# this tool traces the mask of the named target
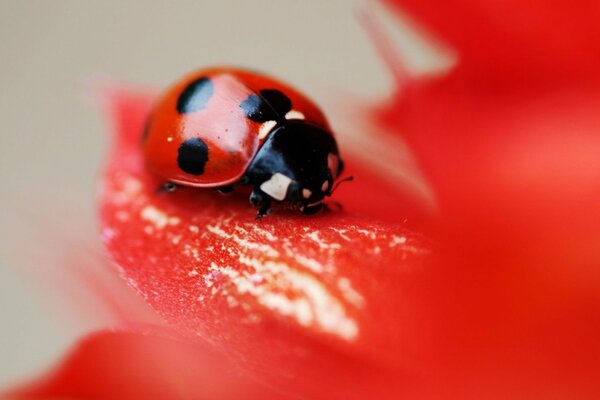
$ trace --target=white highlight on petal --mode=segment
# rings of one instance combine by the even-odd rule
[[[274,127],[276,126],[277,122],[273,120],[269,120],[261,124],[259,131],[258,138],[261,140],[265,139]]]
[[[406,244],[407,240],[407,238],[403,236],[392,235],[392,239],[389,245],[389,247],[394,247],[398,245],[401,245]]]
[[[351,281],[347,277],[343,277],[338,279],[338,287],[342,293],[345,299],[357,307],[361,308],[364,307],[365,301],[362,295],[352,287]]]
[[[289,120],[292,119],[297,119],[304,120],[305,118],[304,114],[299,111],[295,110],[292,110],[285,114],[285,119]]]
[[[312,195],[312,191],[310,189],[306,189],[306,188],[302,190],[303,197],[307,199]]]
[[[247,314],[240,322],[253,323],[260,321],[261,308],[291,319],[299,325],[331,334],[348,341],[355,341],[360,335],[358,322],[354,318],[355,311],[365,306],[363,295],[355,289],[349,278],[340,275],[335,268],[335,254],[342,246],[334,241],[340,236],[329,231],[317,231],[303,226],[301,230],[303,238],[315,243],[329,254],[324,257],[311,258],[298,249],[296,237],[270,231],[249,223],[232,223],[225,217],[206,227],[206,234],[213,235],[216,242],[213,247],[222,254],[207,267],[206,260],[196,260],[193,246],[183,251],[194,258],[189,277],[197,278],[203,287],[197,301],[205,302],[209,298],[220,297],[232,307],[241,307]],[[345,232],[354,230],[355,226],[349,225],[338,230]]]
[[[142,187],[142,183],[137,179],[127,175],[117,177],[118,180],[116,186],[113,190],[112,196],[110,196],[110,199],[113,204],[120,205],[126,204],[131,202],[135,199],[140,199],[140,192]]]
[[[300,254],[293,254],[292,252],[292,256],[298,263],[312,271],[316,273],[322,273],[324,270],[324,266],[320,263],[312,258],[306,257]]]
[[[314,232],[307,233],[303,236],[311,240],[316,243],[321,249],[326,250],[333,250],[340,249],[341,245],[338,243],[329,243],[320,238],[319,231],[312,231]],[[321,203],[319,202],[307,205],[309,207]]]
[[[157,229],[161,229],[168,225],[176,225],[180,223],[180,219],[177,217],[172,217],[168,216],[165,212],[153,206],[148,205],[141,211],[140,216],[142,219],[150,222],[154,224]]]
[[[209,273],[204,275],[205,281],[212,286],[212,280],[220,276],[227,278],[239,294],[252,296],[261,305],[282,315],[292,317],[302,326],[316,325],[324,331],[338,336],[346,340],[354,340],[358,336],[359,330],[356,321],[348,315],[342,302],[332,294],[330,290],[317,279],[309,274],[303,273],[292,268],[286,263],[274,261],[265,261],[257,258],[240,255],[239,262],[252,269],[248,271],[240,271],[229,266],[221,266],[212,262],[209,268]],[[290,289],[284,291],[277,289],[284,286]],[[263,278],[259,280],[252,279],[256,275]]]
[[[260,187],[261,190],[266,193],[274,199],[279,201],[283,201],[286,197],[287,191],[292,181],[290,178],[280,173],[275,173],[269,180],[262,183]]]
[[[265,229],[258,226],[258,224],[252,223],[251,226],[252,230],[256,233],[262,236],[267,239],[267,240],[272,242],[277,241],[278,238],[269,231]]]
[[[356,231],[356,232],[361,234],[371,239],[371,240],[375,240],[377,239],[377,235],[375,231],[371,231],[366,229],[360,229],[358,228],[354,230]]]
[[[337,233],[343,240],[350,242],[353,240],[348,236],[345,234],[349,231],[346,229],[340,229],[332,227],[329,229],[331,229]]]
[[[279,252],[272,247],[268,245],[259,243],[260,242],[254,242],[240,237],[236,234],[229,234],[225,231],[218,225],[207,225],[207,230],[212,233],[223,238],[232,240],[241,247],[245,249],[252,250],[256,250],[261,252],[270,257],[279,257]]]

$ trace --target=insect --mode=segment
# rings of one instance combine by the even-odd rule
[[[236,185],[253,185],[249,202],[258,209],[258,219],[270,211],[273,202],[290,202],[296,205],[303,214],[312,214],[322,209],[324,198],[333,194],[334,184],[344,167],[335,138],[324,115],[312,101],[285,83],[255,72],[232,68],[212,68],[197,71],[173,85],[158,101],[148,121],[143,137],[143,152],[147,168],[165,181],[163,188],[170,191],[179,186],[216,189],[222,192],[232,191]]]

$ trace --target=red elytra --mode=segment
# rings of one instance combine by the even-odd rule
[[[143,146],[143,150],[147,167],[155,174],[168,181],[188,186],[201,187],[218,187],[234,183],[243,175],[258,150],[267,137],[261,133],[262,122],[250,120],[243,112],[242,105],[249,97],[257,94],[262,90],[276,90],[288,97],[292,104],[292,111],[300,114],[305,122],[321,127],[325,132],[330,132],[329,125],[323,114],[315,104],[297,90],[278,80],[259,73],[233,68],[220,67],[199,70],[187,76],[172,86],[157,102],[148,121]],[[201,173],[192,169],[186,172],[178,164],[178,151],[184,141],[199,137],[208,147],[208,158]]]

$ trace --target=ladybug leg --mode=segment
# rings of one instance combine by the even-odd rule
[[[159,193],[172,192],[174,191],[180,186],[176,184],[171,182],[165,182],[156,189],[156,193]]]
[[[306,206],[305,206],[300,210],[302,210],[302,214],[307,215],[311,215],[316,213],[322,209],[323,207],[323,203],[317,203],[317,204]]]
[[[271,197],[262,191],[257,185],[253,190],[250,196],[249,201],[254,207],[259,209],[256,219],[260,219],[268,213],[271,207]]]
[[[220,187],[215,189],[213,189],[217,191],[221,194],[229,194],[233,192],[234,190],[234,186],[232,185],[228,185],[226,186]]]
[[[262,217],[269,213],[269,212],[271,208],[270,200],[269,202],[261,207],[260,208],[257,214],[256,219],[262,219]]]

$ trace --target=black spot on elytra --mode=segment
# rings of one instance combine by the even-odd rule
[[[240,106],[248,118],[256,122],[263,122],[276,119],[277,115],[271,107],[260,97],[256,95],[251,95],[241,103]]]
[[[278,90],[274,89],[266,89],[264,90],[260,90],[259,92],[262,98],[264,98],[271,106],[280,116],[284,117],[286,113],[290,111],[292,107],[291,101],[285,94]]]
[[[200,175],[204,173],[204,169],[209,157],[207,144],[201,138],[192,138],[183,142],[178,149],[178,156],[177,160],[179,168],[185,172],[194,175]]]
[[[214,86],[211,80],[205,77],[201,77],[190,83],[183,91],[180,95],[177,101],[177,111],[182,114],[194,112],[205,108],[207,103],[214,93]]]
[[[278,90],[274,89],[267,89],[259,91],[259,95],[251,95],[239,105],[240,106],[248,118],[256,122],[265,122],[271,120],[281,121],[285,119],[285,114],[292,109],[292,104],[290,100],[285,94]]]

